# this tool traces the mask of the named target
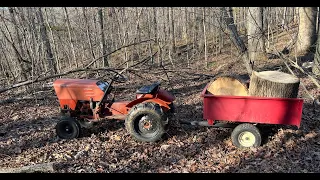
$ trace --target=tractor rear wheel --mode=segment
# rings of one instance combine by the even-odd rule
[[[56,126],[56,133],[60,138],[65,139],[71,139],[76,138],[78,137],[80,133],[81,127],[78,121],[70,117],[65,117],[59,121]]]
[[[243,123],[235,127],[231,135],[232,142],[236,147],[241,148],[257,147],[261,145],[261,135],[259,129],[255,126],[251,124],[247,123]]]
[[[132,107],[127,116],[125,123],[126,128],[130,135],[134,137],[136,140],[146,142],[154,142],[160,140],[165,132],[165,126],[167,118],[166,117],[161,108],[158,104],[157,104],[149,102],[145,103],[141,103]]]

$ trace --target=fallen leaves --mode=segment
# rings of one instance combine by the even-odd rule
[[[300,130],[293,130],[289,128],[274,128],[264,135],[262,147],[246,149],[238,149],[233,146],[230,137],[231,131],[227,129],[217,129],[209,127],[201,127],[179,126],[169,127],[168,137],[159,142],[153,143],[138,142],[131,137],[125,129],[122,122],[106,123],[87,131],[84,136],[77,139],[67,140],[60,139],[56,136],[54,127],[59,119],[58,114],[58,103],[49,101],[45,102],[39,101],[40,106],[33,104],[13,104],[0,106],[0,145],[0,167],[18,167],[33,164],[39,162],[56,162],[61,164],[54,171],[75,173],[94,172],[100,173],[111,172],[184,173],[215,172],[320,172],[319,129],[314,118],[319,117],[320,112],[314,112],[306,100],[303,111],[304,115]],[[203,105],[200,93],[202,89],[210,79],[199,80],[187,75],[183,82],[178,75],[172,78],[173,88],[184,94],[176,94],[176,119],[188,121],[203,120],[202,109]],[[131,99],[128,94],[134,95],[136,89],[129,89],[119,97]],[[137,82],[137,84],[145,84],[145,82]],[[7,108],[11,110],[6,115]],[[213,71],[209,73],[216,74]]]
[[[163,144],[165,145],[161,145],[160,148],[160,152],[163,151],[167,150],[170,146],[171,145]]]

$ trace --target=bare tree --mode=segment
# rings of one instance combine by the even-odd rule
[[[174,12],[173,7],[170,7],[170,11],[171,25],[171,35],[172,47],[172,51],[174,54],[176,49],[175,36],[175,30],[174,21],[175,17],[174,16]]]
[[[100,43],[102,50],[102,54],[105,55],[107,52],[107,50],[105,42],[104,28],[103,13],[103,8],[99,7],[98,10],[99,21],[100,29]],[[110,66],[109,65],[108,61],[106,56],[104,56],[102,58],[103,62],[103,66],[106,67]]]
[[[9,11],[13,25],[13,27],[15,31],[17,42],[17,46],[18,44],[20,56],[24,59],[25,54],[24,51],[23,47],[22,47],[23,45],[20,35],[18,28],[19,26],[17,23],[15,15],[15,9],[12,7],[7,8],[9,9]]]
[[[4,26],[8,34],[8,36],[2,28],[0,28],[1,32],[2,32],[3,36],[11,46],[14,51],[15,56],[17,60],[17,62],[16,62],[18,65],[22,81],[27,79],[27,75],[26,73],[28,72],[24,64],[25,61],[18,50],[18,48],[17,48],[12,35],[7,25],[3,16],[0,16],[2,20]],[[16,24],[13,25],[16,27]],[[6,46],[5,48],[7,49]]]
[[[90,34],[91,36],[90,31],[90,29],[88,21],[88,18],[86,12],[86,8],[84,7],[82,7],[83,17],[84,15],[84,20],[86,28],[86,31],[87,41],[89,45],[90,52],[92,56],[93,59],[95,59],[95,55],[92,43],[92,40]],[[97,67],[96,65],[95,67]]]
[[[206,21],[205,16],[206,18],[205,11],[205,7],[203,7],[203,12],[202,10],[203,14],[202,21],[203,25],[203,29],[204,43],[204,50],[205,64],[205,68],[208,68],[208,64],[207,53],[207,43],[206,28]]]
[[[233,20],[233,16],[232,9],[231,7],[228,8],[228,12],[227,9],[225,7],[221,7],[223,17],[225,18],[223,19],[228,28],[231,33],[231,38],[233,41],[233,42],[239,50],[242,55],[242,59],[249,75],[251,75],[252,71],[253,62],[249,59],[247,49],[242,39],[240,38]]]
[[[155,40],[156,44],[158,40],[158,35],[157,20],[157,11],[155,7],[153,7],[153,18],[154,32]]]
[[[320,75],[320,32],[319,30],[318,35],[316,46],[316,50],[314,58],[314,66],[312,68],[312,72],[317,75]]]
[[[48,35],[47,29],[44,21],[43,14],[41,8],[42,7],[38,7],[37,16],[38,16],[38,20],[40,24],[40,30],[42,39],[44,43],[46,54],[46,56],[48,63],[49,72],[52,74],[53,74],[57,73],[57,69],[55,59],[52,52],[51,46]]]
[[[299,26],[298,37],[296,45],[296,51],[298,56],[303,56],[307,54],[312,49],[310,49],[314,44],[316,41],[316,22],[317,8],[315,7],[299,7]]]
[[[70,43],[73,60],[77,68],[78,68],[78,64],[75,51],[73,40],[71,33],[71,27],[69,15],[66,7],[64,7],[65,19],[66,17],[67,25],[68,35]]]
[[[265,38],[263,30],[263,8],[261,7],[249,7],[247,13],[248,11],[247,20],[247,28],[248,46],[249,56],[250,60],[251,60],[255,61],[265,57]]]
[[[260,58],[260,54],[264,54],[264,31],[268,39],[268,48],[276,45],[278,39],[282,40],[281,34],[285,31],[296,29],[278,28],[294,23],[294,7],[270,7],[266,8],[258,7],[237,7],[233,8],[183,7],[114,7],[100,8],[90,7],[74,8],[65,7],[60,8],[54,7],[42,8],[20,7],[14,8],[1,9],[0,32],[2,36],[1,43],[0,69],[9,73],[8,77],[18,80],[31,78],[28,69],[32,71],[31,76],[39,75],[49,70],[62,72],[74,66],[78,66],[92,59],[100,59],[93,62],[101,62],[102,66],[125,65],[129,66],[129,62],[134,65],[134,61],[150,55],[151,62],[158,56],[159,65],[169,62],[174,66],[185,62],[189,68],[191,64],[204,57],[204,64],[208,65],[210,56],[229,53],[233,59],[235,55],[240,55],[249,74],[252,69],[253,61]],[[102,56],[118,48],[122,49],[114,54]],[[240,54],[234,54],[234,45],[239,49]],[[138,43],[147,39],[155,39],[144,43]],[[17,68],[12,68],[13,64],[17,64]],[[7,76],[4,71],[0,76]],[[250,35],[248,39],[243,38],[246,35]],[[153,57],[155,49],[159,50]],[[133,42],[133,46],[125,46]],[[251,54],[248,58],[248,49]],[[31,64],[32,68],[27,67]]]

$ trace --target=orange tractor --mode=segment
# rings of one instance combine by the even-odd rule
[[[108,119],[124,120],[126,129],[136,140],[148,142],[152,142],[160,140],[165,132],[171,115],[174,113],[174,107],[173,102],[176,98],[169,92],[160,88],[160,83],[158,82],[142,87],[136,91],[136,96],[134,100],[130,101],[116,101],[113,94],[111,93],[113,88],[112,85],[114,81],[121,83],[125,82],[128,79],[120,73],[116,73],[109,83],[100,80],[80,79],[58,79],[53,82],[55,92],[59,100],[61,113],[63,114],[63,118],[56,124],[56,132],[59,137],[63,139],[68,139],[77,138],[80,134],[82,128],[90,128],[97,121]]]

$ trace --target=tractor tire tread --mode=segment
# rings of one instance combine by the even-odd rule
[[[134,106],[130,109],[127,116],[125,120],[125,125],[126,129],[132,137],[139,141],[146,142],[155,142],[161,139],[161,138],[165,132],[164,127],[164,123],[162,123],[166,120],[165,117],[166,117],[160,105],[152,102],[144,102],[146,103],[141,103]],[[147,138],[140,135],[136,130],[134,126],[135,121],[137,117],[142,114],[146,114],[144,113],[149,113],[153,115],[159,122],[160,120],[159,132],[154,136],[150,138]]]

